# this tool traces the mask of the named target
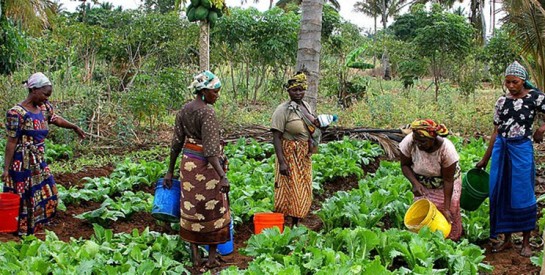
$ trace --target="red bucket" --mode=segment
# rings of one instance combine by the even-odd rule
[[[10,193],[0,193],[0,233],[7,233],[16,232],[18,229],[18,219],[20,203],[21,198],[18,194]]]
[[[275,227],[279,228],[280,232],[283,232],[284,222],[284,215],[281,213],[255,213],[253,218],[254,222],[254,233],[257,234],[261,233],[263,229]]]

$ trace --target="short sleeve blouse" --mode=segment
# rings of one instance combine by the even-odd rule
[[[459,161],[459,156],[453,143],[446,138],[443,138],[443,143],[440,148],[433,152],[429,153],[419,149],[413,139],[413,134],[411,133],[405,137],[399,145],[401,153],[412,160],[413,165],[411,167],[416,174],[428,177],[437,177],[441,176],[442,167],[448,167]]]
[[[508,138],[525,137],[529,138],[532,134],[532,125],[537,114],[537,112],[545,112],[545,94],[538,90],[532,89],[527,95],[522,98],[516,99],[508,97],[504,95],[499,98],[495,105],[494,118],[494,123],[498,128],[498,134],[503,137]]]

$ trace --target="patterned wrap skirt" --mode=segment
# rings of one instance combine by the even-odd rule
[[[230,237],[230,213],[227,194],[220,191],[220,177],[216,171],[203,155],[203,149],[201,144],[198,140],[192,139],[186,139],[183,150],[183,155],[180,168],[181,182],[181,202],[180,235],[183,240],[196,244],[219,244],[229,241]]]
[[[312,163],[309,154],[309,146],[308,141],[282,140],[282,148],[284,156],[290,171],[290,176],[285,176],[280,174],[278,161],[276,161],[275,168],[275,187],[274,202],[275,212],[283,213],[285,215],[300,218],[306,217],[310,209],[312,201]]]
[[[460,203],[462,184],[461,178],[458,174],[454,181],[453,185],[453,191],[451,201],[450,211],[452,216],[452,228],[448,238],[455,241],[459,240],[461,236],[463,230],[462,225],[462,221]],[[441,188],[430,188],[425,185],[425,187],[428,193],[428,197],[418,196],[414,196],[414,201],[425,198],[433,202],[438,209],[444,209],[444,191],[441,183]],[[441,178],[433,177],[430,181],[429,177],[425,177],[421,175],[416,175],[418,180],[422,182],[436,181]]]

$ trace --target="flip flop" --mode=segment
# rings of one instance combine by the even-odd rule
[[[207,262],[205,262],[201,268],[200,267],[199,272],[204,273],[207,271],[208,271],[221,266],[221,265],[217,260],[210,264]]]
[[[528,257],[532,256],[533,253],[530,247],[527,247],[527,249],[523,248],[521,249],[520,254],[520,255],[524,257]]]
[[[491,251],[493,253],[497,253],[505,250],[508,249],[512,248],[513,246],[512,242],[508,242],[508,243],[503,242],[493,247]]]

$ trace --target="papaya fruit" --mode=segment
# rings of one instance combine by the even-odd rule
[[[210,0],[201,0],[200,3],[200,5],[208,9],[210,9],[212,6],[212,4]]]
[[[195,19],[198,20],[206,20],[208,16],[209,10],[203,6],[198,6],[195,11]]]
[[[210,23],[210,24],[212,28],[215,24],[218,18],[218,14],[215,11],[211,10],[210,9],[208,16],[208,20]]]
[[[195,22],[197,20],[195,14],[196,9],[192,7],[191,9],[188,9],[187,13],[187,17],[189,22]]]

